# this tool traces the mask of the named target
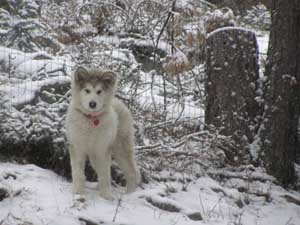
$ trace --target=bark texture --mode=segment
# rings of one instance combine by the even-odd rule
[[[257,128],[257,124],[256,120],[261,111],[260,107],[256,100],[258,86],[257,81],[259,77],[258,56],[258,50],[256,38],[254,33],[250,31],[237,28],[222,28],[213,32],[207,39],[207,55],[206,64],[207,74],[206,89],[207,97],[206,101],[205,118],[206,124],[211,124],[220,129],[221,133],[233,137],[237,145],[237,149],[244,150],[248,143],[252,142]]]
[[[283,0],[274,0],[272,6],[272,23],[269,47],[268,56],[268,63],[265,74],[269,78],[270,84],[268,95],[268,106],[266,114],[266,126],[264,148],[267,154],[267,166],[269,173],[273,174],[279,181],[286,185],[294,182],[295,178],[294,164],[296,156],[296,152],[299,151],[298,134],[299,113],[300,99],[300,16],[300,0],[294,0],[287,1]]]

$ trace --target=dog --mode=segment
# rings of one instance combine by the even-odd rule
[[[111,188],[111,164],[112,156],[125,175],[126,183],[126,192],[129,193],[134,191],[140,181],[140,174],[135,160],[134,149],[134,136],[133,119],[129,110],[115,95],[117,84],[117,76],[114,72],[100,68],[92,68],[78,67],[73,74],[71,82],[71,100],[68,108],[66,120],[66,130],[69,147],[70,158],[72,173],[72,180],[73,192],[82,196],[84,189],[85,175],[84,173],[87,156],[93,168],[97,173],[100,191],[100,196],[109,200],[113,199]]]

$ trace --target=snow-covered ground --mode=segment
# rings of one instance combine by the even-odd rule
[[[237,178],[233,178],[222,185],[206,175],[192,180],[187,186],[177,181],[153,182],[142,187],[132,194],[124,195],[121,187],[115,187],[114,192],[116,197],[115,201],[107,201],[98,196],[95,183],[86,183],[86,201],[75,200],[71,192],[71,183],[51,172],[33,165],[19,165],[8,163],[0,163],[0,189],[8,189],[9,195],[0,202],[0,225],[31,224],[63,225],[98,224],[149,225],[171,225],[175,224],[182,225],[204,224],[215,225],[233,224],[248,225],[295,225],[300,224],[300,193],[289,192],[269,181],[248,183],[249,192],[257,193],[244,195],[242,188],[243,182]],[[260,172],[255,176],[268,179],[270,177]],[[268,192],[268,198],[263,194]],[[203,217],[200,221],[199,214]]]
[[[0,64],[4,67],[10,68],[8,73],[11,76],[0,74],[0,92],[4,93],[13,105],[23,104],[31,101],[39,90],[44,86],[58,83],[59,84],[70,82],[70,76],[73,65],[71,61],[63,57],[54,57],[44,52],[28,53],[13,49],[0,46]]]
[[[92,44],[91,50],[84,47],[63,45],[59,55],[37,50],[33,53],[28,53],[8,47],[0,46],[0,95],[16,106],[31,102],[43,86],[69,83],[70,75],[80,51],[91,58],[88,64],[103,65],[118,71],[123,98],[134,100],[145,111],[153,112],[158,111],[165,116],[166,121],[137,122],[143,145],[137,147],[140,166],[145,162],[144,171],[148,169],[146,177],[149,182],[138,188],[136,192],[128,195],[123,194],[124,188],[115,186],[113,191],[115,195],[115,201],[104,200],[98,194],[96,183],[87,182],[85,200],[81,199],[71,193],[71,182],[49,170],[43,169],[31,164],[23,165],[0,162],[0,225],[96,225],[100,224],[139,225],[251,225],[300,225],[300,193],[286,190],[276,184],[275,179],[265,173],[263,169],[250,166],[242,168],[230,168],[223,163],[224,151],[207,147],[215,144],[216,138],[210,144],[206,136],[189,142],[187,136],[178,140],[156,134],[153,140],[143,133],[145,128],[162,124],[172,123],[178,119],[193,125],[203,122],[204,114],[203,105],[195,91],[201,93],[204,83],[195,84],[195,73],[199,79],[204,72],[203,65],[197,65],[192,72],[184,72],[180,77],[184,91],[182,95],[175,77],[170,77],[166,80],[154,71],[141,71],[141,66],[129,47],[132,42],[139,47],[154,48],[156,36],[126,37],[122,35],[103,35],[84,40]],[[8,113],[13,115],[5,120],[7,124],[11,123],[9,129],[4,130],[7,137],[19,132],[17,138],[27,140],[43,130],[51,130],[52,138],[55,133],[55,141],[65,143],[64,129],[60,127],[64,119],[63,114],[67,105],[67,96],[60,95],[56,103],[48,102],[43,98],[39,103],[17,113]],[[269,36],[267,31],[255,30],[259,47],[261,65],[266,58]],[[163,36],[156,47],[161,51],[168,53],[172,47]],[[191,22],[184,26],[198,33],[198,18],[195,24]],[[157,119],[151,114],[142,115],[143,120]],[[68,21],[69,17],[63,18],[58,14],[59,24]],[[83,34],[88,26],[81,26],[76,32]],[[50,89],[43,92],[43,96],[54,96]],[[9,28],[0,29],[0,35],[7,35]],[[187,5],[190,1],[183,0],[177,2],[180,6]],[[146,150],[159,156],[147,157]],[[180,124],[174,131],[184,133]],[[49,17],[51,22],[55,23],[55,18]],[[188,170],[198,171],[189,174]],[[70,14],[62,8],[64,14]],[[159,30],[153,30],[157,36]],[[261,75],[263,74],[263,66],[261,66]],[[179,143],[184,143],[185,148]]]

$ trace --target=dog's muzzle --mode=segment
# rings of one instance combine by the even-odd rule
[[[89,101],[89,106],[91,109],[95,109],[97,104],[95,101],[91,101],[90,103]]]

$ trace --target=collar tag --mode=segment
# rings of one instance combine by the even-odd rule
[[[98,117],[102,114],[104,113],[98,112],[94,112],[90,114],[86,114],[79,109],[75,109],[79,112],[83,114],[82,115],[86,117],[87,119],[91,120],[91,125],[96,127],[100,125],[100,121]]]
[[[96,128],[100,123],[100,120],[97,118],[93,120],[93,124]]]

